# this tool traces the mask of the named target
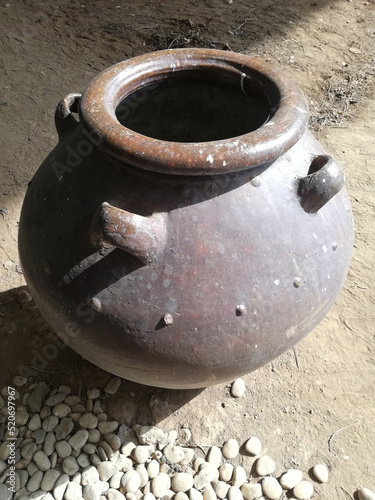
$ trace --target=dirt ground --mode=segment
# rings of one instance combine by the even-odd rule
[[[247,389],[243,398],[231,399],[227,384],[196,391],[171,391],[147,387],[124,381],[118,394],[107,401],[107,412],[124,423],[156,424],[166,430],[189,427],[194,443],[221,445],[226,438],[235,437],[242,442],[253,434],[260,438],[266,451],[277,463],[276,475],[291,467],[300,468],[308,479],[311,467],[317,463],[326,463],[330,470],[330,481],[324,485],[315,484],[315,499],[342,499],[357,498],[355,491],[361,487],[375,488],[375,330],[374,326],[375,158],[375,100],[374,96],[375,26],[374,2],[354,0],[199,0],[80,1],[85,2],[4,0],[0,7],[1,72],[0,100],[1,110],[0,220],[0,380],[1,387],[18,374],[20,365],[32,367],[34,380],[46,380],[54,386],[62,381],[81,391],[92,386],[104,387],[110,376],[67,349],[61,348],[54,358],[36,365],[35,354],[51,343],[50,330],[31,301],[25,301],[25,286],[17,251],[17,229],[20,210],[28,182],[57,139],[52,119],[57,102],[69,92],[80,92],[98,72],[119,61],[150,51],[172,47],[209,47],[257,54],[281,68],[298,83],[308,97],[311,111],[311,128],[326,149],[337,158],[345,171],[355,219],[356,235],[352,264],[346,283],[335,305],[320,325],[293,350],[245,378]],[[253,460],[243,456],[241,461],[249,471]]]

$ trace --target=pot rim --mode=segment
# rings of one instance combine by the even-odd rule
[[[132,58],[114,65],[102,72],[89,83],[80,100],[79,115],[83,129],[90,139],[105,152],[125,163],[147,170],[161,173],[187,175],[206,175],[230,173],[256,167],[275,160],[294,145],[306,130],[309,115],[306,99],[297,85],[271,65],[257,58],[242,54],[214,49],[170,49],[146,54]],[[211,74],[211,78],[225,75],[237,80],[242,90],[245,79],[249,79],[256,90],[261,93],[268,102],[272,114],[271,119],[255,130],[240,136],[206,142],[175,142],[157,139],[140,134],[122,125],[116,117],[116,108],[125,97],[153,83],[177,77],[188,71],[192,74]]]

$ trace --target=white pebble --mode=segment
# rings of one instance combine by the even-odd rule
[[[183,448],[171,444],[167,446],[163,449],[163,453],[166,458],[171,464],[178,463],[184,458],[184,453]]]
[[[219,475],[222,480],[222,481],[229,482],[232,478],[234,467],[233,465],[226,462],[220,466],[219,471]]]
[[[226,459],[231,460],[237,457],[237,456],[239,452],[239,445],[236,439],[230,438],[232,439],[230,439],[224,443],[222,450],[222,454]]]
[[[201,492],[200,492],[196,489],[195,488],[191,488],[188,493],[189,499],[192,500],[203,500],[203,496]]]
[[[126,497],[119,491],[115,490],[117,489],[109,488],[107,494],[107,499],[110,500],[125,500]],[[145,497],[146,496],[143,496],[143,500]]]
[[[375,493],[371,490],[367,488],[361,488],[358,492],[358,496],[359,500],[375,500]]]
[[[69,482],[69,477],[67,474],[63,474],[57,479],[53,489],[53,495],[55,499],[56,500],[63,500],[64,494],[66,489]]]
[[[218,481],[212,484],[215,491],[216,495],[219,499],[223,499],[226,498],[228,491],[231,485],[223,481]]]
[[[265,476],[273,473],[276,469],[276,465],[274,461],[269,456],[265,455],[263,455],[256,460],[255,465],[255,469],[258,475],[261,476]]]
[[[105,387],[104,391],[107,393],[112,395],[115,394],[120,386],[121,382],[121,378],[117,377],[114,377],[109,381]]]
[[[97,468],[99,475],[100,480],[104,481],[108,481],[117,471],[117,468],[115,464],[109,461],[107,461],[99,464]]]
[[[243,500],[243,496],[241,491],[239,487],[237,486],[231,486],[228,491],[227,498],[229,500]]]
[[[194,477],[194,487],[198,490],[202,490],[210,483],[218,480],[219,474],[217,468],[211,464],[207,464],[204,468],[200,469],[198,473]],[[201,464],[204,465],[206,464]]]
[[[155,477],[151,480],[151,493],[157,498],[162,498],[166,494],[169,489],[171,485],[171,481],[169,476],[165,473],[161,472]]]
[[[125,473],[121,471],[117,471],[111,478],[109,482],[110,488],[119,489],[120,489],[121,485],[121,480],[124,474]]]
[[[233,473],[232,480],[233,487],[234,486],[240,487],[241,486],[246,482],[247,478],[247,474],[245,470],[242,466],[235,466]]]
[[[149,479],[152,479],[157,476],[160,470],[160,466],[158,461],[153,459],[154,460],[151,460],[147,466],[147,471]]]
[[[138,474],[140,478],[141,483],[140,484],[140,488],[143,488],[148,482],[148,476],[146,467],[142,464],[138,465],[137,465],[135,469]]]
[[[312,484],[308,481],[301,481],[298,485],[293,488],[293,494],[295,498],[299,500],[303,500],[310,499],[314,492],[314,488]]]
[[[140,488],[141,480],[141,479],[138,473],[134,470],[129,470],[129,471],[125,473],[121,480],[121,484],[125,489],[127,493],[134,493]]]
[[[253,436],[245,442],[244,448],[246,452],[253,456],[260,455],[262,450],[262,446],[261,442],[258,437]]]
[[[312,472],[316,479],[321,483],[326,483],[328,480],[328,468],[323,464],[318,464],[313,467],[313,468]]]
[[[222,453],[219,447],[215,446],[212,446],[209,450],[206,457],[206,461],[216,466],[217,467],[219,467],[222,461],[223,457]]]
[[[172,477],[171,486],[173,491],[177,492],[175,493],[181,492],[185,492],[192,488],[194,483],[193,477],[186,473],[181,472],[183,473],[178,473]]]
[[[277,500],[281,497],[282,493],[282,488],[276,478],[272,477],[265,477],[262,482],[262,485],[261,483],[263,493],[268,499],[273,500]]]
[[[249,483],[241,486],[241,492],[245,500],[253,500],[258,498],[262,496],[262,491],[261,484],[258,483],[254,484]]]
[[[244,395],[246,388],[246,386],[244,380],[241,378],[237,378],[233,383],[231,387],[231,395],[236,398],[241,397]]]
[[[302,471],[295,469],[289,469],[280,479],[280,483],[283,488],[287,490],[293,489],[296,486],[302,481],[303,475]]]
[[[100,499],[100,495],[105,492],[109,489],[109,486],[107,482],[99,481],[89,484],[83,487],[83,496],[85,500],[98,500]]]
[[[207,484],[204,488],[202,493],[203,495],[203,499],[206,500],[217,500],[216,494],[211,484]]]

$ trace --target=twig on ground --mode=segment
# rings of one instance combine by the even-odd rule
[[[351,500],[354,500],[354,498],[344,487],[340,486],[340,487],[348,496]]]
[[[359,422],[358,420],[357,422],[350,424],[344,427],[339,429],[331,434],[330,438],[328,440],[328,448],[331,453],[331,443],[333,438],[336,434],[353,426],[358,424]]]

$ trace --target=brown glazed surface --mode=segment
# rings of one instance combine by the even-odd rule
[[[19,247],[25,277],[36,302],[51,325],[72,348],[92,362],[120,376],[149,385],[172,388],[202,387],[231,379],[261,367],[303,338],[327,313],[341,289],[349,267],[353,241],[353,224],[350,204],[339,168],[306,129],[308,114],[304,97],[296,86],[263,63],[243,55],[204,49],[183,49],[165,51],[134,58],[109,68],[90,83],[78,103],[77,96],[68,97],[57,107],[56,120],[60,142],[38,170],[26,194],[20,222]],[[233,110],[251,109],[252,102],[260,101],[259,118],[266,102],[269,111],[263,124],[241,136],[225,137],[225,129],[230,134],[242,119],[241,112],[232,120],[229,107],[220,100],[226,87],[233,98]],[[221,109],[225,120],[212,123],[212,135],[221,139],[187,143],[190,132],[184,125],[196,116],[197,106],[205,120],[210,110]],[[161,138],[150,137],[125,126],[116,118],[116,110],[128,103],[130,121],[150,130],[165,122]],[[179,95],[184,102],[176,119],[170,103]],[[172,134],[181,129],[179,142],[164,139]],[[197,126],[198,136],[206,133],[206,127]],[[79,107],[80,124],[72,117]],[[186,91],[191,83],[198,86]]]

